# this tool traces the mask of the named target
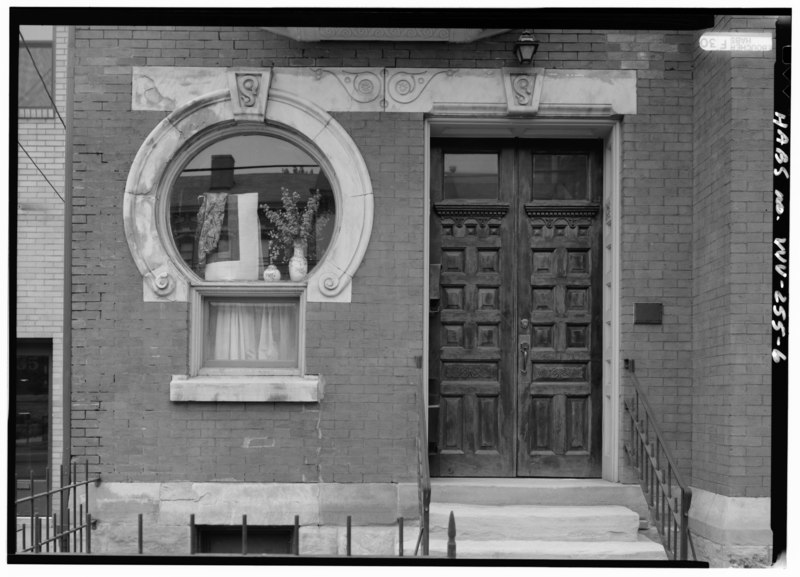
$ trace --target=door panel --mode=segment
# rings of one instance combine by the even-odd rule
[[[518,396],[517,476],[591,477],[600,475],[601,427],[600,331],[601,313],[601,222],[600,217],[601,149],[584,144],[536,143],[519,150],[518,243],[517,261],[520,271],[517,289],[518,315],[529,322],[532,345],[529,370],[518,375]],[[520,328],[520,339],[528,333],[528,329]]]
[[[513,274],[512,234],[514,223],[508,208],[514,182],[514,156],[511,147],[482,143],[481,148],[457,146],[434,148],[432,161],[431,264],[439,268],[439,310],[431,319],[431,357],[430,368],[432,401],[439,404],[438,452],[432,459],[431,470],[441,476],[506,476],[514,474],[514,377],[510,361],[513,356],[513,335],[510,330],[513,290],[507,279]]]
[[[500,141],[471,145],[464,141],[439,141],[432,144],[431,175],[431,261],[437,283],[431,290],[437,297],[430,325],[430,405],[439,407],[437,449],[431,460],[431,471],[441,476],[599,476],[601,440],[600,353],[601,287],[600,146],[574,142]]]

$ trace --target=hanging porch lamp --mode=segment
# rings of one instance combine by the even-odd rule
[[[519,63],[523,65],[530,65],[537,50],[540,42],[534,38],[532,31],[528,29],[523,31],[515,44],[514,51],[516,57]]]

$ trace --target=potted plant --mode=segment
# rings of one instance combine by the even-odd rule
[[[306,248],[308,239],[315,234],[317,225],[321,227],[325,225],[328,217],[324,215],[317,216],[320,206],[321,193],[317,191],[310,196],[303,210],[300,209],[301,195],[297,192],[282,188],[282,208],[278,210],[273,210],[267,205],[261,205],[266,217],[273,227],[268,234],[270,241],[270,262],[276,261],[282,250],[284,254],[284,259],[291,254],[289,261],[289,273],[291,281],[300,281],[307,275],[307,269]]]

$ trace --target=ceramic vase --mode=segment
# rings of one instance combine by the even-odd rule
[[[289,271],[290,279],[295,282],[300,281],[306,276],[308,268],[307,261],[305,254],[305,244],[301,241],[294,241],[294,251],[293,255],[289,261]]]
[[[275,282],[281,280],[281,274],[278,268],[274,265],[270,264],[264,271],[263,276],[264,280],[268,282]]]

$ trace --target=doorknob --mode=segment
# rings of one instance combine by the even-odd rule
[[[529,325],[529,320],[526,318],[522,318],[520,321],[520,328],[523,330],[527,330]]]
[[[528,358],[529,350],[530,346],[528,342],[523,341],[520,345],[520,351],[522,355],[522,365],[520,371],[523,375],[527,373]]]

